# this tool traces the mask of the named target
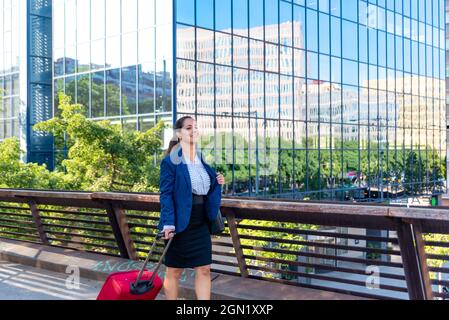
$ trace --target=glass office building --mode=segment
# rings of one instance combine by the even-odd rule
[[[445,127],[445,11],[444,1],[426,1],[296,0],[292,1],[274,0],[178,0],[176,6],[176,117],[186,114],[196,116],[204,133],[212,137],[205,145],[222,170],[231,172],[232,182],[228,187],[227,192],[240,195],[321,199],[381,199],[415,193],[440,192],[444,175],[446,138]]]
[[[5,89],[3,102],[7,107],[0,112],[0,138],[20,134],[34,147],[34,154],[48,155],[49,137],[31,138],[30,125],[57,113],[58,93],[63,91],[85,107],[86,115],[94,120],[108,119],[115,123],[122,123],[127,130],[146,130],[160,120],[173,121],[187,114],[196,118],[203,137],[201,146],[211,163],[226,175],[225,193],[242,196],[281,197],[300,199],[359,200],[383,200],[409,194],[440,193],[445,174],[446,138],[445,109],[445,2],[441,0],[66,0],[27,1],[1,0],[1,82]],[[25,37],[21,62],[14,70],[11,56],[17,51],[15,31],[25,35],[26,26],[35,26],[33,36]],[[22,20],[11,18],[19,12],[18,3],[28,8]],[[27,122],[20,122],[17,112],[22,107]],[[165,142],[166,146],[173,133],[167,132]],[[53,157],[64,154],[54,149]],[[18,90],[17,82],[24,84]]]
[[[161,120],[172,121],[172,67],[173,63],[172,44],[172,5],[170,1],[134,0],[53,0],[53,73],[54,109],[58,107],[58,93],[62,91],[71,97],[73,102],[84,105],[87,116],[95,120],[108,119],[113,123],[121,123],[126,130],[145,130],[153,126],[155,122]]]

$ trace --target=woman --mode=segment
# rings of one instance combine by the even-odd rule
[[[195,148],[199,135],[196,122],[192,117],[186,116],[177,120],[175,124],[176,137],[171,142],[161,163],[160,178],[160,191],[161,217],[158,228],[164,231],[166,242],[176,233],[165,257],[166,273],[164,284],[164,289],[167,299],[176,300],[178,296],[179,280],[185,268],[195,268],[195,290],[198,300],[209,300],[211,290],[210,267],[212,260],[212,247],[209,229],[209,221],[214,221],[217,216],[221,201],[221,187],[225,182],[223,175],[214,171],[204,160],[202,154]]]

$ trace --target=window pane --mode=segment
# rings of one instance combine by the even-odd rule
[[[65,67],[65,73],[68,74],[75,73],[76,67],[76,47],[74,46],[70,47],[68,47],[66,48]]]
[[[156,61],[160,62],[164,61],[167,70],[172,70],[172,54],[173,56],[172,47],[172,32],[170,28],[166,26],[158,26],[156,29]]]
[[[279,75],[275,74],[267,73],[265,76],[265,90],[266,112],[266,118],[277,119],[279,116]]]
[[[185,23],[187,24],[194,25],[195,23],[194,0],[177,0],[176,5],[177,9],[176,14],[177,18],[177,22]]]
[[[64,74],[64,50],[63,48],[61,49],[54,49],[54,74],[55,76],[59,76]],[[1,55],[0,58],[2,58]],[[1,73],[1,69],[0,71]]]
[[[222,0],[218,1],[215,1],[215,20],[216,18],[215,24],[216,30],[225,31],[230,33],[231,31],[231,0]]]
[[[197,59],[201,61],[205,61],[213,63],[214,57],[213,53],[214,54],[213,50],[210,49],[214,47],[214,32],[209,30],[197,28]]]
[[[306,61],[306,55],[304,50],[295,49],[294,52],[294,76],[297,77],[305,77]]]
[[[106,36],[111,36],[116,35],[120,33],[120,29],[121,9],[120,0],[106,0]]]
[[[179,59],[177,61],[177,110],[180,112],[195,112],[195,66],[194,62],[187,61]],[[217,92],[217,97],[221,86],[216,88]],[[217,82],[219,76],[218,69],[217,71]],[[229,82],[221,82],[225,85]],[[217,112],[218,110],[218,104],[217,106]]]
[[[140,30],[138,34],[139,39],[138,50],[138,55],[139,63],[146,62],[154,61],[155,59],[155,32],[154,28],[149,28],[151,29]]]
[[[122,39],[122,66],[124,67],[137,64],[137,34],[138,33],[135,32],[124,35]]]
[[[138,12],[137,7],[137,0],[127,0],[123,2],[122,7],[122,32],[125,33],[133,31],[135,31],[137,27],[137,20],[138,22],[137,15]],[[148,11],[147,14],[148,16]]]
[[[58,79],[54,81],[54,85],[53,89],[54,95],[54,102],[53,109],[55,114],[59,116],[59,112],[58,108],[59,104],[59,94],[64,92],[64,80],[62,79]]]
[[[215,35],[215,56],[215,60],[217,64],[231,65],[231,60],[232,56],[231,52],[232,46],[232,36],[227,34],[217,32]]]
[[[343,18],[357,22],[358,12],[358,0],[343,0],[342,3],[342,16]]]
[[[279,51],[279,47],[276,45],[274,45],[266,43],[265,46],[265,65],[266,71],[277,72],[275,73],[279,72],[278,63]]]
[[[142,29],[154,26],[155,22],[155,5],[154,0],[139,0],[138,5],[138,17],[139,29]],[[192,1],[193,3],[193,0],[189,0],[185,1],[178,1],[179,3]]]
[[[89,18],[90,14],[90,0],[78,0],[77,3],[77,43],[81,43],[90,41],[90,22]],[[58,27],[54,29],[58,29]]]
[[[294,46],[298,48],[305,48],[305,36],[304,27],[306,26],[305,21],[305,11],[304,7],[302,7],[295,5],[294,8],[293,16],[294,26]]]
[[[97,39],[106,37],[105,36],[105,5],[104,0],[95,0],[91,2],[91,8],[92,12],[91,17],[91,26],[92,40]]]
[[[240,69],[234,69],[234,77],[233,81],[234,89],[234,115],[239,116],[248,116],[248,76],[248,71]]]
[[[54,5],[53,10],[53,45],[55,48],[59,48],[64,46],[64,4],[60,4],[58,5]]]
[[[320,80],[328,82],[330,81],[330,59],[328,55],[326,55],[320,54]]]
[[[196,3],[197,13],[196,11],[197,22],[197,26],[210,29],[213,29],[213,12],[214,14],[213,5],[213,0],[197,0]],[[180,1],[178,0],[178,4]]]
[[[318,31],[318,27],[317,14],[315,11],[311,10],[307,10],[307,50],[317,51],[318,49],[318,36],[317,38]]]
[[[207,113],[214,114],[214,68],[212,64],[198,63],[197,66],[197,113]]]
[[[65,45],[67,46],[71,46],[76,44],[76,2],[74,1],[67,1],[65,7]]]
[[[106,67],[119,67],[120,65],[120,36],[114,36],[116,37],[107,38],[106,41]]]
[[[89,114],[89,100],[90,78],[88,74],[83,74],[85,75],[79,75],[77,81],[77,103],[82,105],[84,106],[85,114],[87,117]]]
[[[250,0],[250,37],[263,40],[263,28],[264,24],[263,23],[263,0]]]
[[[320,53],[327,53],[329,54],[330,31],[329,22],[329,15],[321,13],[320,12],[319,19],[319,26],[320,24],[319,31],[319,36],[318,34],[319,40],[319,47]]]
[[[136,73],[137,69],[135,65],[122,69],[122,115],[136,114],[136,93],[137,95],[136,78],[137,74]]]
[[[343,59],[343,69],[342,67],[343,75],[343,83],[346,84],[354,85],[358,85],[358,67],[356,62],[351,61]]]
[[[250,63],[250,68],[253,69],[260,70],[264,70],[264,43],[261,41],[254,40],[250,40],[250,58],[251,56]]]
[[[340,16],[340,0],[330,0],[330,11],[331,15],[338,16]]]
[[[156,112],[171,112],[171,83],[170,72],[171,68],[167,68],[167,64],[165,64],[163,60],[162,63],[156,65],[156,108],[157,106]]]
[[[342,21],[342,27],[343,43],[342,47],[343,51],[343,57],[345,58],[352,59],[356,60],[357,58],[358,45],[357,36],[357,24],[350,22],[346,21]]]
[[[115,116],[120,115],[120,85],[119,87],[120,79],[120,69],[115,69],[111,70],[107,70],[106,73],[106,116]]]
[[[76,77],[74,76],[70,76],[72,77],[67,77],[65,80],[65,94],[71,98],[71,102],[74,103],[76,103]]]
[[[231,113],[232,111],[231,105],[232,99],[232,72],[230,67],[216,66],[216,83],[221,85],[216,86],[216,113],[219,114]]]
[[[247,1],[235,0],[233,2],[233,19],[234,33],[240,35],[248,37],[248,10]]]
[[[82,72],[89,71],[90,69],[90,44],[88,41],[87,43],[79,44],[77,48],[78,52],[77,51],[78,57],[78,72]]]
[[[337,56],[341,57],[341,34],[340,19],[333,17],[331,19],[331,54]]]
[[[148,64],[139,65],[138,75],[139,87],[139,114],[150,113],[154,112],[154,65]]]
[[[248,68],[248,38],[243,38],[238,36],[234,36],[233,46],[233,50],[234,60],[233,59],[234,66],[236,66],[244,68]]]
[[[318,55],[315,53],[309,52],[307,55],[308,60],[307,61],[307,65],[308,69],[307,70],[308,78],[314,79],[318,79]]]
[[[95,118],[96,117],[104,117],[104,72],[97,72],[92,74],[92,109],[91,116]]]
[[[102,39],[101,40],[97,40],[92,42],[91,56],[92,62],[92,66],[91,64],[92,69],[96,69],[103,68],[105,64],[105,41],[106,40]]]

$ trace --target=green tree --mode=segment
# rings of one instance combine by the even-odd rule
[[[21,160],[22,151],[20,149],[20,144],[18,138],[14,137],[4,140],[0,145],[0,174],[2,178],[0,181],[0,188],[15,188],[19,189],[23,188],[42,189],[57,189],[65,187],[64,177],[60,174],[51,172],[47,169],[45,165],[39,165],[35,163],[23,163]]]
[[[68,150],[67,158],[63,160],[58,170],[65,172],[66,180],[69,184],[71,189],[80,190],[103,191],[123,190],[128,191],[156,191],[158,183],[158,167],[154,165],[160,154],[162,143],[161,135],[165,125],[162,121],[154,127],[145,132],[133,131],[123,131],[121,124],[113,125],[107,120],[95,122],[86,118],[84,105],[76,104],[71,104],[71,98],[60,93],[59,100],[60,114],[49,120],[36,124],[33,129],[53,134],[58,144],[66,143]]]

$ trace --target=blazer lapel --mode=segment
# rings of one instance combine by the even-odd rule
[[[192,190],[192,188],[190,176],[187,165],[185,162],[186,161],[181,161],[180,164],[180,168],[185,179],[188,187],[187,191],[188,190]],[[178,154],[179,155],[182,157],[182,148],[180,148],[180,150]]]

